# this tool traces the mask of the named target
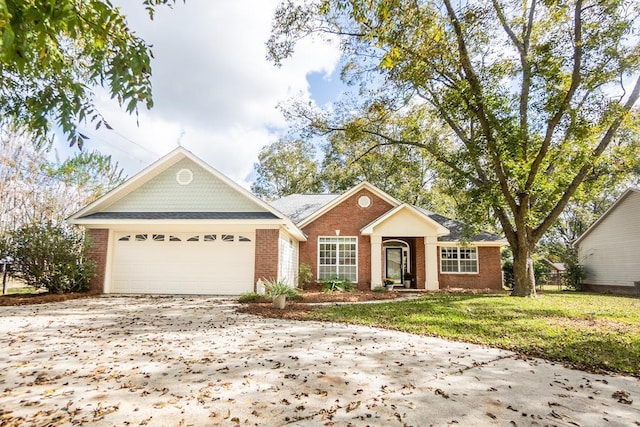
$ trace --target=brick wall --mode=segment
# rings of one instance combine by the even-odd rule
[[[420,237],[415,239],[414,250],[412,254],[415,260],[415,268],[414,272],[415,278],[414,278],[417,289],[425,289],[426,274],[425,267],[425,251],[424,238]]]
[[[340,236],[358,236],[358,289],[367,290],[371,287],[371,244],[369,236],[360,236],[360,229],[391,209],[391,205],[368,190],[362,189],[302,229],[308,235],[308,241],[300,243],[300,263],[305,263],[310,265],[314,276],[313,281],[317,280],[318,236],[336,236],[336,230],[340,230]],[[364,195],[370,196],[371,202],[370,207],[364,208],[360,207],[357,202],[358,198]]]
[[[254,284],[255,291],[255,284],[258,279],[263,279],[273,280],[277,279],[278,267],[278,246],[279,230],[275,229],[256,229],[256,236],[255,261]]]
[[[488,289],[502,290],[502,277],[500,247],[478,247],[479,270],[479,274],[461,274],[439,273],[439,285],[440,289],[455,288],[480,289]],[[438,248],[438,269],[440,269],[440,251]]]
[[[93,260],[96,264],[96,274],[91,280],[89,286],[89,292],[94,293],[103,293],[104,291],[108,245],[109,229],[88,229],[87,233],[92,243],[92,245],[89,251],[89,258]]]

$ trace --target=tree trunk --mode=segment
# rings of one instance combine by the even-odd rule
[[[514,287],[512,293],[513,296],[531,297],[536,297],[535,278],[533,264],[532,251],[528,249],[528,247],[521,248],[515,249],[513,255],[514,259],[513,263],[514,275]]]

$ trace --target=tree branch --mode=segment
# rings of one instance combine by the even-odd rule
[[[549,214],[545,219],[533,232],[533,238],[537,241],[555,221],[561,213],[587,175],[593,167],[593,162],[583,165],[583,166],[574,178]],[[593,158],[599,158],[611,142],[616,132],[629,112],[640,96],[640,78],[639,76],[627,101],[624,105],[622,111],[609,127],[596,148],[594,150],[591,156]]]
[[[545,136],[537,155],[531,166],[525,186],[525,192],[528,192],[532,187],[543,160],[546,156],[554,133],[557,126],[566,112],[581,81],[581,68],[583,51],[582,28],[582,0],[577,0],[574,13],[574,59],[570,86],[564,98],[557,111],[548,124]]]

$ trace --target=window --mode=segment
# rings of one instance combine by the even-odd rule
[[[216,241],[217,236],[214,234],[205,234],[203,238],[203,241],[206,242],[212,242]]]
[[[250,242],[251,240],[251,239],[245,236],[239,236],[238,241],[241,242]]]
[[[130,235],[125,236],[121,237],[117,240],[122,241],[130,241]]]
[[[136,234],[135,239],[137,241],[146,241],[147,239],[147,234]]]
[[[200,240],[200,236],[198,235],[190,237],[186,240],[189,242],[198,242]]]
[[[222,234],[221,236],[221,240],[224,242],[233,242],[234,240],[234,235],[226,234]]]
[[[441,273],[478,273],[478,264],[477,247],[441,247]]]
[[[152,237],[153,241],[163,241],[165,240],[165,236],[162,234],[153,234]]]
[[[319,237],[318,258],[318,279],[323,280],[337,277],[348,280],[352,282],[357,282],[357,237]]]

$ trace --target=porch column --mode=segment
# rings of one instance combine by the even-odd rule
[[[433,236],[424,236],[425,254],[425,268],[426,274],[425,289],[430,290],[435,290],[439,289],[438,271],[437,252],[437,237]]]
[[[377,286],[382,286],[382,236],[378,235],[370,235],[371,247],[371,289],[373,289]]]

